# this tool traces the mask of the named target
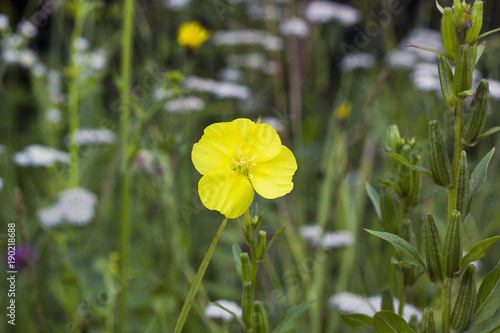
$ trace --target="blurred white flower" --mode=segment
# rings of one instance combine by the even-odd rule
[[[192,76],[185,78],[184,83],[185,87],[199,91],[209,93],[214,95],[218,98],[226,98],[247,99],[251,97],[251,93],[249,88],[245,86],[229,82],[224,82]]]
[[[21,48],[25,42],[21,36],[17,34],[13,33],[5,37],[2,42],[2,46],[6,49],[17,49],[17,50]]]
[[[103,49],[97,49],[97,50],[91,53],[89,63],[92,69],[99,71],[104,70],[107,64],[107,52]]]
[[[56,70],[49,70],[47,77],[48,79],[48,84],[49,94],[53,103],[56,104],[62,103],[64,99],[64,94],[63,96],[61,88],[62,80],[62,73]]]
[[[267,117],[267,116],[261,118],[261,123],[270,125],[270,126],[274,128],[276,132],[281,133],[286,129],[286,127],[281,120],[275,117]]]
[[[329,305],[342,313],[357,313],[366,315],[372,317],[377,312],[381,310],[381,295],[373,296],[366,298],[359,295],[348,292],[341,292],[330,297],[329,301]],[[417,318],[419,322],[422,317],[422,312],[414,306],[410,304],[405,304],[403,308],[403,318],[408,322],[414,314]],[[395,297],[393,303],[396,310],[399,306],[399,302]]]
[[[248,68],[262,71],[267,74],[271,75],[277,73],[279,68],[277,63],[273,61],[268,60],[265,56],[260,53],[254,52],[255,53],[241,54],[232,54],[227,57],[227,61],[230,66],[240,68]]]
[[[153,98],[157,101],[163,100],[163,99],[171,97],[174,95],[174,90],[172,89],[166,89],[162,87],[157,87],[153,92]]]
[[[3,189],[4,183],[3,179],[0,177],[0,191]]]
[[[345,231],[337,231],[335,232],[327,232],[322,235],[319,243],[323,248],[327,249],[332,249],[344,247],[348,247],[354,243],[354,238],[351,232]]]
[[[19,60],[19,56],[20,56],[18,51],[13,49],[6,49],[2,50],[2,57],[3,61],[7,64],[14,64],[18,62]]]
[[[187,7],[190,4],[191,0],[164,0],[163,3],[166,8],[172,11],[180,11]]]
[[[0,31],[5,30],[9,27],[9,17],[7,15],[3,14],[0,13]]]
[[[229,46],[242,45],[260,45],[266,49],[272,51],[279,51],[282,49],[283,45],[282,39],[280,37],[272,35],[264,31],[250,30],[232,30],[230,31],[218,31],[213,33],[212,39],[215,45],[225,45]]]
[[[417,55],[413,52],[407,50],[395,50],[386,55],[386,63],[390,68],[397,69],[412,69],[418,61]]]
[[[306,22],[301,18],[297,17],[293,17],[281,23],[280,28],[281,33],[286,36],[295,36],[301,38],[303,38],[307,36],[309,32],[309,29]]]
[[[186,96],[173,99],[166,102],[165,107],[166,110],[171,113],[176,113],[190,111],[201,111],[205,108],[205,104],[202,99],[195,96]]]
[[[37,60],[37,56],[36,55],[32,50],[28,49],[24,49],[20,51],[18,60],[20,65],[26,68],[32,68],[35,64]]]
[[[136,154],[132,163],[132,166],[135,171],[139,171],[152,172],[154,171],[154,164],[155,158],[154,154],[150,151],[145,149],[140,149]]]
[[[488,80],[489,82],[489,89],[490,97],[497,100],[500,100],[500,82],[495,80]]]
[[[205,309],[205,316],[209,318],[220,319],[224,321],[230,321],[234,319],[232,315],[226,311],[212,304],[208,304]],[[242,315],[242,310],[238,304],[232,301],[226,300],[218,300],[214,302],[219,304],[228,310],[232,312],[240,319]]]
[[[116,139],[116,135],[111,130],[104,128],[93,129],[89,128],[79,128],[76,134],[77,145],[82,146],[103,144],[110,144],[114,143]]]
[[[361,53],[355,52],[357,53],[351,53],[344,56],[340,63],[341,70],[344,72],[349,72],[358,69],[368,69],[373,67],[375,63],[375,59],[373,55],[365,53]]]
[[[23,36],[28,39],[30,39],[36,36],[38,32],[38,31],[37,27],[30,22],[25,20],[23,20],[18,24],[17,29],[19,33]]]
[[[400,44],[400,48],[403,48],[409,52],[411,52],[417,56],[421,59],[425,61],[432,62],[436,62],[436,54],[423,50],[412,47],[407,47],[407,45],[416,45],[420,46],[439,50],[443,51],[443,48],[441,32],[434,30],[426,28],[415,28],[410,31],[406,37],[402,40]]]
[[[43,227],[48,228],[53,227],[65,222],[75,225],[83,226],[91,222],[95,214],[95,207],[97,202],[97,198],[94,194],[83,188],[77,188],[65,191],[59,194],[58,199],[54,205],[38,212],[38,217]]]
[[[39,145],[30,145],[20,152],[14,153],[14,162],[18,165],[26,167],[30,166],[37,167],[46,167],[51,166],[59,162],[59,163],[68,164],[70,159],[69,155],[68,153],[51,148]]]
[[[242,81],[243,77],[243,74],[239,69],[230,67],[227,67],[222,69],[218,72],[217,77],[223,81],[238,82]]]
[[[39,78],[45,76],[46,72],[47,74],[47,69],[45,65],[43,63],[37,62],[31,67],[31,68],[33,75]]]
[[[277,21],[281,20],[282,15],[281,11],[278,11],[278,8],[272,5],[263,5],[260,3],[253,1],[248,1],[247,13],[252,20],[273,21]]]
[[[74,41],[74,45],[77,50],[81,52],[86,51],[89,49],[90,44],[88,40],[89,39],[87,39],[83,37],[79,37]]]
[[[330,21],[335,20],[345,27],[350,27],[360,22],[361,20],[361,12],[353,7],[347,5],[334,2],[324,1],[313,1],[308,4],[305,11],[305,15],[308,21],[315,23],[326,23]]]
[[[59,109],[53,108],[49,109],[45,112],[45,119],[50,123],[57,123],[61,121],[62,119],[62,113]]]
[[[300,237],[310,242],[313,246],[317,246],[321,237],[322,231],[321,227],[319,225],[313,224],[308,224],[310,225],[306,225],[302,226],[299,230],[299,233]]]

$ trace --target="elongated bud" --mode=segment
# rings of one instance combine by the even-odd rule
[[[252,322],[251,313],[254,311],[251,311],[251,307],[253,306],[252,301],[252,291],[253,293],[252,286],[252,282],[250,281],[246,281],[243,283],[242,308],[242,313],[243,321],[249,326],[250,326]]]
[[[462,30],[462,24],[463,10],[464,12],[463,6],[461,2],[461,0],[454,0],[453,11],[454,15],[454,19],[456,28],[460,31]]]
[[[437,55],[439,76],[441,89],[444,101],[447,107],[450,109],[454,108],[456,99],[454,92],[453,73],[450,65],[448,60],[445,56],[441,55]]]
[[[474,307],[476,290],[475,281],[475,267],[473,264],[469,264],[467,267],[463,276],[458,294],[452,314],[451,319],[451,327],[458,332],[462,332],[467,326],[472,316],[472,310]]]
[[[469,46],[464,44],[461,48],[457,58],[454,79],[454,92],[456,96],[461,92],[471,89],[473,80],[473,72],[476,61],[477,51],[477,46]]]
[[[390,290],[386,285],[383,289],[381,303],[381,310],[388,310],[394,312],[394,304],[392,295]]]
[[[466,152],[462,151],[459,169],[458,181],[457,190],[456,210],[461,212],[462,220],[466,217],[468,213],[467,209],[468,207],[469,185],[470,176],[468,168],[467,157]]]
[[[266,244],[266,232],[262,230],[258,232],[260,233],[259,234],[257,244],[256,254],[256,258],[258,262],[262,260],[265,254]]]
[[[470,18],[471,24],[470,28],[466,32],[466,38],[465,40],[467,44],[471,44],[475,42],[481,30],[483,22],[483,1],[476,0],[472,8]]]
[[[420,327],[420,333],[434,333],[436,332],[434,318],[432,308],[428,307],[424,309],[424,311]]]
[[[411,207],[415,206],[418,202],[420,190],[421,182],[421,173],[413,170],[411,175],[412,179],[411,184],[411,189],[410,193],[408,197],[408,206]],[[421,156],[418,154],[413,156],[413,165],[417,166],[421,166],[422,164],[421,160],[422,160]]]
[[[485,125],[486,121],[488,108],[489,90],[489,82],[485,80],[481,80],[476,91],[476,96],[472,102],[468,112],[466,116],[462,132],[462,142],[467,145],[472,145],[476,143],[477,138],[481,135]]]
[[[382,219],[382,224],[385,231],[394,234],[398,234],[400,226],[400,206],[399,201],[397,201],[391,191],[387,188],[383,188],[381,193],[380,200],[381,211]]]
[[[452,211],[451,218],[448,222],[448,228],[443,249],[443,263],[444,273],[446,277],[453,278],[455,273],[460,270],[460,261],[462,257],[462,235],[461,214],[457,211]]]
[[[443,15],[441,25],[441,30],[444,49],[447,56],[452,62],[455,62],[457,58],[459,48],[459,44],[456,31],[454,19],[453,11],[450,7],[446,7],[443,11]]]
[[[245,283],[245,281],[251,281],[251,267],[248,253],[245,252],[245,253],[240,254],[241,261],[242,267],[242,282]]]
[[[255,306],[256,326],[257,324],[256,331],[258,333],[266,333],[270,332],[269,325],[266,312],[262,302],[258,301],[253,302]]]
[[[401,190],[402,197],[406,197],[409,195],[411,188],[411,180],[412,182],[411,173],[411,169],[407,166],[401,163],[399,163],[397,170],[397,183]],[[406,144],[402,146],[400,155],[407,159],[407,160],[411,160],[410,153],[411,155],[411,147]]]
[[[452,184],[452,174],[451,167],[442,135],[436,120],[429,121],[428,142],[429,162],[434,182],[438,185],[449,188]]]
[[[423,237],[426,261],[430,280],[436,284],[442,282],[443,277],[442,260],[441,243],[438,231],[434,222],[432,215],[429,213],[424,216],[423,221]]]

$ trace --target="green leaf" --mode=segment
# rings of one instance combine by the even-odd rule
[[[285,226],[281,228],[276,232],[276,233],[268,244],[265,250],[265,252],[266,254],[276,239],[286,228],[286,226]]]
[[[431,178],[432,178],[432,174],[431,173],[428,169],[418,166],[413,165],[412,163],[402,156],[392,151],[388,148],[386,146],[385,150],[391,157],[409,167],[414,170],[424,174]]]
[[[448,58],[446,54],[442,51],[435,49],[424,47],[416,45],[405,45],[405,47],[411,47],[423,50],[440,55],[444,56]]]
[[[291,308],[287,310],[282,319],[279,325],[274,329],[273,333],[283,333],[294,328],[295,322],[302,314],[312,303],[317,300],[312,300],[307,302],[306,302]]]
[[[500,239],[500,236],[496,236],[481,241],[474,245],[471,249],[462,259],[460,265],[463,270],[466,266],[470,263],[479,259],[486,255],[490,250],[494,243]]]
[[[402,238],[394,234],[389,233],[385,232],[380,232],[367,229],[363,229],[372,234],[389,242],[393,245],[395,249],[397,254],[405,261],[409,264],[421,267],[427,272],[425,262],[419,254],[416,248]]]
[[[369,182],[366,182],[365,187],[367,193],[375,209],[377,215],[380,220],[382,220],[381,210],[380,205],[380,197],[377,191],[373,188]]]
[[[444,10],[442,6],[439,4],[438,0],[435,1],[437,9],[441,12],[439,13],[443,13],[443,9]]]
[[[476,66],[479,61],[484,51],[485,47],[485,42],[484,42],[479,45],[478,45],[477,49],[476,64]]]
[[[500,288],[495,288],[492,292],[487,300],[483,304],[476,314],[475,312],[470,324],[467,326],[471,327],[489,318],[494,315],[499,308],[500,300]]]
[[[400,196],[402,196],[402,192],[400,187],[396,184],[390,181],[378,180],[379,183],[383,186],[387,188],[391,188],[392,189]]]
[[[233,243],[232,249],[234,264],[235,262],[235,267],[238,274],[241,280],[242,272],[242,267],[240,255],[242,253],[240,247],[235,243]]]
[[[233,312],[229,310],[223,306],[216,302],[210,302],[208,303],[219,308],[227,312],[235,318],[240,324],[243,328],[246,328],[246,326],[242,320]]]
[[[348,313],[350,314],[343,313],[339,313],[340,316],[343,322],[348,325],[354,328],[358,327],[367,326],[372,326],[372,317],[369,316],[364,314],[354,313]]]
[[[474,170],[471,176],[469,194],[469,198],[468,207],[467,211],[470,211],[470,207],[472,200],[482,186],[486,178],[487,170],[490,161],[495,151],[494,147],[479,163]]]
[[[383,310],[376,313],[373,318],[373,325],[375,329],[378,333],[388,333],[392,332],[397,333],[415,333],[414,331],[402,317],[398,315],[393,312],[385,310]]]
[[[496,133],[500,131],[500,127],[497,126],[490,129],[484,133],[477,137],[476,142],[477,142],[485,137],[489,136]]]
[[[491,305],[488,305],[490,299],[494,299],[500,298],[500,293],[496,292],[496,296],[494,292],[500,279],[500,261],[485,277],[482,282],[477,294],[475,306],[473,313],[474,315],[473,322],[478,322],[483,320],[489,317],[488,314],[494,309],[490,309]],[[497,310],[499,303],[495,300],[494,305]]]
[[[481,35],[477,37],[476,41],[481,39],[491,34],[498,32],[500,32],[500,28],[498,28],[493,30],[492,30],[482,34]]]

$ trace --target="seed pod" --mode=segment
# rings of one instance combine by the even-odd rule
[[[483,22],[483,1],[476,0],[472,8],[470,18],[471,22],[471,26],[467,29],[466,34],[466,38],[465,40],[467,44],[473,44],[476,40],[481,30]]]
[[[242,267],[242,282],[245,283],[245,281],[251,281],[251,267],[248,253],[244,252],[246,253],[241,253],[240,255]]]
[[[412,184],[411,183],[412,180],[411,175],[412,170],[407,166],[399,162],[397,169],[397,183],[401,190],[401,196],[404,198],[408,196],[410,192]],[[410,153],[411,155],[411,147],[406,144],[401,147],[401,151],[400,155],[407,159],[407,160],[411,160]]]
[[[476,143],[477,138],[481,135],[485,125],[486,121],[488,108],[489,90],[489,82],[485,80],[481,80],[476,91],[476,96],[472,102],[468,112],[465,119],[462,132],[462,142],[467,145],[472,145]]]
[[[263,306],[261,301],[255,301],[254,303],[255,307],[256,327],[256,333],[268,333],[269,331],[269,325],[266,312],[264,306]]]
[[[477,46],[469,46],[464,44],[460,49],[457,59],[455,72],[454,79],[454,92],[457,97],[461,92],[471,89],[473,80],[473,72],[476,61],[477,51]]]
[[[392,295],[390,290],[386,285],[383,289],[381,303],[381,310],[388,310],[394,312],[394,304]]]
[[[462,231],[461,216],[460,212],[455,210],[451,213],[451,218],[448,222],[448,228],[444,244],[443,251],[443,265],[445,277],[453,278],[455,273],[460,270],[460,261],[462,257]]]
[[[410,193],[408,197],[408,206],[411,207],[415,206],[417,204],[419,197],[421,182],[421,173],[413,170],[411,175],[412,179],[411,185],[411,189]],[[413,156],[413,165],[417,166],[421,166],[422,162],[420,161],[422,160],[421,156],[417,154]]]
[[[459,43],[455,26],[453,11],[450,7],[446,7],[443,11],[443,15],[441,25],[441,30],[444,49],[447,56],[453,63],[456,61],[458,53],[459,47]]]
[[[461,31],[462,29],[462,24],[463,10],[463,6],[460,0],[454,0],[453,10],[454,14],[455,25],[458,30]]]
[[[438,185],[448,188],[452,185],[452,174],[451,167],[442,135],[436,120],[429,121],[428,142],[429,162],[434,182]]]
[[[385,231],[390,233],[397,234],[399,233],[400,222],[400,206],[399,201],[395,199],[391,189],[383,188],[381,193],[380,200],[381,211],[382,219],[382,224]]]
[[[475,267],[473,264],[469,264],[466,269],[462,279],[459,291],[451,317],[451,326],[454,330],[458,332],[462,332],[467,326],[472,316],[472,310],[474,307],[476,290],[475,281]]]
[[[252,322],[251,313],[251,307],[253,306],[252,301],[252,282],[250,281],[245,281],[243,284],[243,294],[242,298],[243,300],[242,309],[242,313],[243,321],[244,321],[246,325],[250,326]]]
[[[437,284],[442,282],[443,277],[442,260],[441,243],[438,231],[434,222],[432,215],[429,213],[424,216],[423,221],[423,239],[424,243],[425,255],[429,277],[431,281]]]
[[[468,207],[469,185],[470,176],[468,168],[467,157],[466,152],[462,151],[461,159],[460,162],[458,180],[457,191],[456,210],[461,212],[462,220],[466,217],[468,213]]]
[[[262,230],[260,232],[259,230],[258,242],[257,240],[256,258],[259,263],[263,258],[265,254],[266,244],[266,232]]]
[[[455,98],[454,92],[453,75],[451,67],[447,58],[442,55],[437,55],[438,64],[438,68],[440,83],[443,98],[447,107],[451,109],[454,108],[455,104],[456,96]]]
[[[420,327],[420,333],[434,333],[436,332],[434,318],[432,308],[428,307],[424,309],[424,311]]]

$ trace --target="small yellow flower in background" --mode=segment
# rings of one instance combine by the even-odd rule
[[[203,176],[199,182],[198,189],[201,201],[209,209],[218,211],[229,218],[236,218],[240,216],[248,209],[254,198],[254,190],[264,198],[271,199],[283,196],[293,189],[292,178],[297,168],[296,160],[292,152],[286,147],[282,145],[278,134],[270,125],[255,123],[248,119],[241,118],[228,122],[214,123],[206,128],[200,141],[193,146],[192,155],[192,160],[195,167]]]
[[[350,115],[352,108],[352,102],[345,100],[340,106],[335,109],[334,114],[337,119],[342,120],[346,118]]]
[[[182,23],[178,30],[177,38],[179,45],[183,46],[187,48],[192,51],[194,51],[209,38],[210,32],[196,21]]]

